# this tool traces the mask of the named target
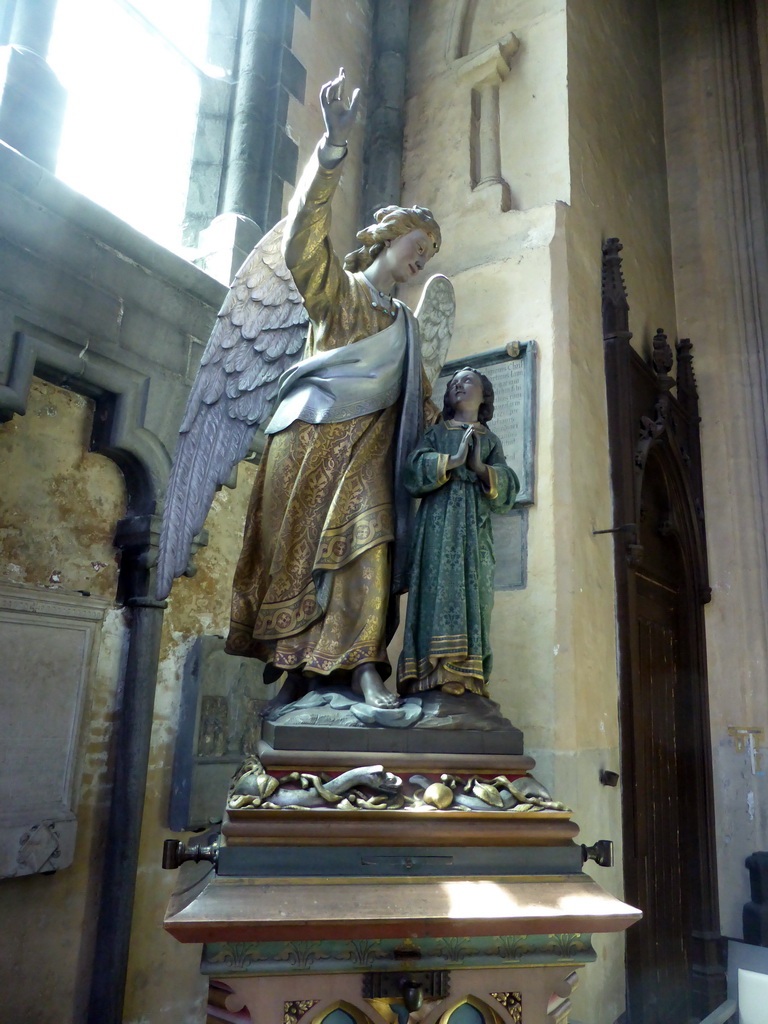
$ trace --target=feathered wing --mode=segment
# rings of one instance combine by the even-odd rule
[[[453,287],[449,279],[443,275],[434,275],[427,281],[415,313],[419,326],[422,360],[427,377],[431,385],[434,385],[446,360],[453,332],[455,317],[455,295]]]
[[[239,270],[218,315],[188,399],[167,488],[159,548],[157,594],[160,600],[168,595],[174,578],[185,573],[193,538],[202,529],[217,488],[228,479],[233,467],[246,455],[257,427],[269,416],[280,375],[300,359],[306,335],[308,316],[281,251],[285,221],[281,221],[261,239]]]

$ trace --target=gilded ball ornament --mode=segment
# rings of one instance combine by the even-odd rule
[[[444,809],[450,806],[453,801],[453,792],[448,786],[442,783],[432,783],[425,789],[423,797],[424,802],[439,809]]]

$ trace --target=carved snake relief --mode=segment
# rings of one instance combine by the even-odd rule
[[[399,795],[403,781],[397,776],[383,769],[383,765],[363,766],[349,770],[326,782],[317,774],[293,772],[281,781],[267,774],[261,763],[256,762],[236,783],[229,801],[230,808],[253,806],[276,807],[308,807],[337,806],[345,799],[357,806],[375,807],[388,803],[390,798]],[[363,788],[385,795],[379,796],[366,796],[351,791]]]

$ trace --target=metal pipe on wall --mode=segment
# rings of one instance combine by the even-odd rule
[[[114,738],[114,772],[102,870],[99,907],[87,1018],[88,1024],[118,1024],[122,1020],[139,856],[139,848],[146,787],[163,616],[166,602],[153,599],[154,575],[147,568],[148,554],[156,538],[156,518],[149,516],[137,516],[120,522],[115,544],[123,549],[122,584],[128,592],[123,598],[129,615],[128,646],[121,693],[121,705],[116,719]]]

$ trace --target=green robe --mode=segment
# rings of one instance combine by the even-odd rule
[[[486,426],[480,436],[482,462],[490,467],[491,487],[487,491],[474,472],[465,466],[446,471],[448,457],[457,453],[465,428],[439,423],[427,430],[422,441],[407,461],[404,483],[411,495],[423,499],[418,512],[411,554],[411,577],[403,649],[398,667],[398,691],[404,694],[430,689],[451,681],[461,681],[467,689],[486,695],[492,664],[489,632],[494,596],[495,560],[490,512],[503,513],[511,509],[520,486],[516,474],[506,465],[501,442]]]

